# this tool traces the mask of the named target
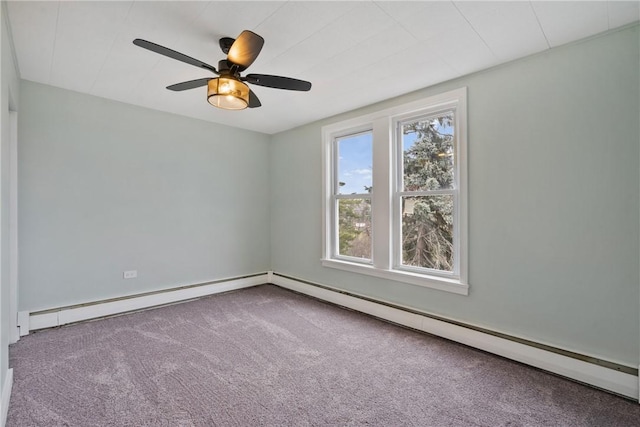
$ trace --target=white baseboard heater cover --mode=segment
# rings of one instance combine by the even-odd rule
[[[18,312],[18,326],[20,330],[20,336],[25,336],[31,331],[59,326],[86,320],[104,317],[155,307],[233,290],[260,285],[267,283],[267,273],[231,278],[159,291],[71,306],[33,312]]]
[[[275,285],[358,311],[398,324],[451,340],[557,374],[564,377],[624,396],[635,400],[639,399],[639,380],[637,368],[604,361],[599,364],[586,360],[595,358],[587,357],[579,358],[568,356],[569,351],[553,351],[519,342],[524,340],[514,340],[481,331],[471,325],[467,327],[457,322],[452,323],[399,307],[383,301],[376,301],[366,297],[356,295],[326,286],[274,273],[271,282]]]

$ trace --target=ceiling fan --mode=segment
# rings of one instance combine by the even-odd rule
[[[171,49],[162,46],[142,39],[134,39],[133,44],[168,57],[212,72],[220,77],[208,77],[179,83],[168,86],[167,89],[174,91],[182,91],[208,85],[207,98],[209,103],[219,108],[235,110],[260,107],[261,103],[255,93],[248,87],[246,83],[273,88],[300,91],[309,91],[311,87],[310,82],[287,77],[261,74],[249,74],[241,77],[241,72],[247,69],[255,60],[263,47],[264,39],[251,31],[245,30],[236,39],[225,37],[219,40],[220,48],[227,58],[219,61],[217,70],[215,67]]]

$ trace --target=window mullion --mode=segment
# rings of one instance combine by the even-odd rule
[[[392,268],[391,226],[391,181],[390,177],[392,150],[392,137],[389,117],[382,117],[373,121],[373,181],[372,204],[373,264],[375,268],[387,270]]]

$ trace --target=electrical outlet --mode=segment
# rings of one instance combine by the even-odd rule
[[[125,271],[123,274],[123,278],[126,279],[136,278],[137,276],[137,270],[133,270],[129,271]]]

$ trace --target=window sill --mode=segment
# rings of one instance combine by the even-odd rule
[[[376,277],[410,284],[439,290],[464,295],[468,295],[468,285],[458,280],[397,270],[384,270],[368,265],[345,261],[332,259],[322,259],[322,266]]]

